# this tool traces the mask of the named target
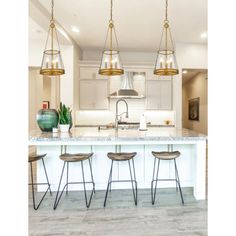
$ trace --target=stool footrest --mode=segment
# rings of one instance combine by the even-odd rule
[[[34,184],[30,183],[27,185],[48,185],[48,183],[32,183]]]
[[[85,184],[83,183],[88,184],[96,184],[94,182],[90,181],[86,182],[69,182],[64,185],[75,184]]]
[[[178,180],[176,179],[156,179],[152,180],[152,182],[155,181],[174,181],[178,182]]]
[[[118,182],[138,182],[135,180],[111,180],[113,181],[109,181],[109,183]]]

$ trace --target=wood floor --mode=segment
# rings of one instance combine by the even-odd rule
[[[193,196],[192,188],[183,188],[185,203],[184,207],[181,203],[179,193],[172,189],[158,189],[156,205],[152,206],[150,199],[150,190],[139,190],[138,195],[138,206],[134,206],[132,191],[128,190],[114,190],[109,194],[106,208],[103,208],[103,204],[105,191],[97,191],[88,210],[86,210],[83,192],[69,192],[68,196],[64,195],[56,210],[52,209],[55,196],[55,191],[52,197],[48,194],[40,207],[38,211],[33,210],[32,203],[31,192],[29,195],[29,236],[49,235],[56,236],[66,235],[75,236],[174,236],[207,236],[207,201],[196,201]]]

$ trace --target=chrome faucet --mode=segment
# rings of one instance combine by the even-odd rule
[[[126,114],[126,118],[128,118],[128,106],[127,102],[123,99],[118,99],[116,103],[116,112],[115,123],[115,127],[116,131],[118,128],[118,124],[119,118],[122,114]],[[118,106],[119,102],[124,102],[126,105],[126,112],[124,112],[120,114],[118,114]]]

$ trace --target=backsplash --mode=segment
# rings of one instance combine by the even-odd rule
[[[139,122],[140,117],[144,112],[146,119],[146,121],[156,125],[163,125],[165,124],[165,120],[171,120],[171,124],[175,124],[175,112],[173,111],[150,110],[145,110],[145,104],[146,100],[144,99],[126,99],[127,102],[129,107],[129,118],[125,118],[125,113],[123,116],[122,120],[124,121],[135,122]],[[104,110],[98,111],[100,110],[82,111],[76,111],[76,120],[75,124],[78,125],[85,125],[89,124],[94,125],[104,125],[109,123],[114,122],[115,118],[116,103],[117,99],[111,99],[110,102],[110,110]],[[125,111],[125,105],[122,101],[119,104],[119,114]]]

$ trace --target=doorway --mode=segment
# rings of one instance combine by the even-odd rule
[[[188,69],[182,69],[182,127],[207,135],[208,131],[208,80],[207,69]]]

